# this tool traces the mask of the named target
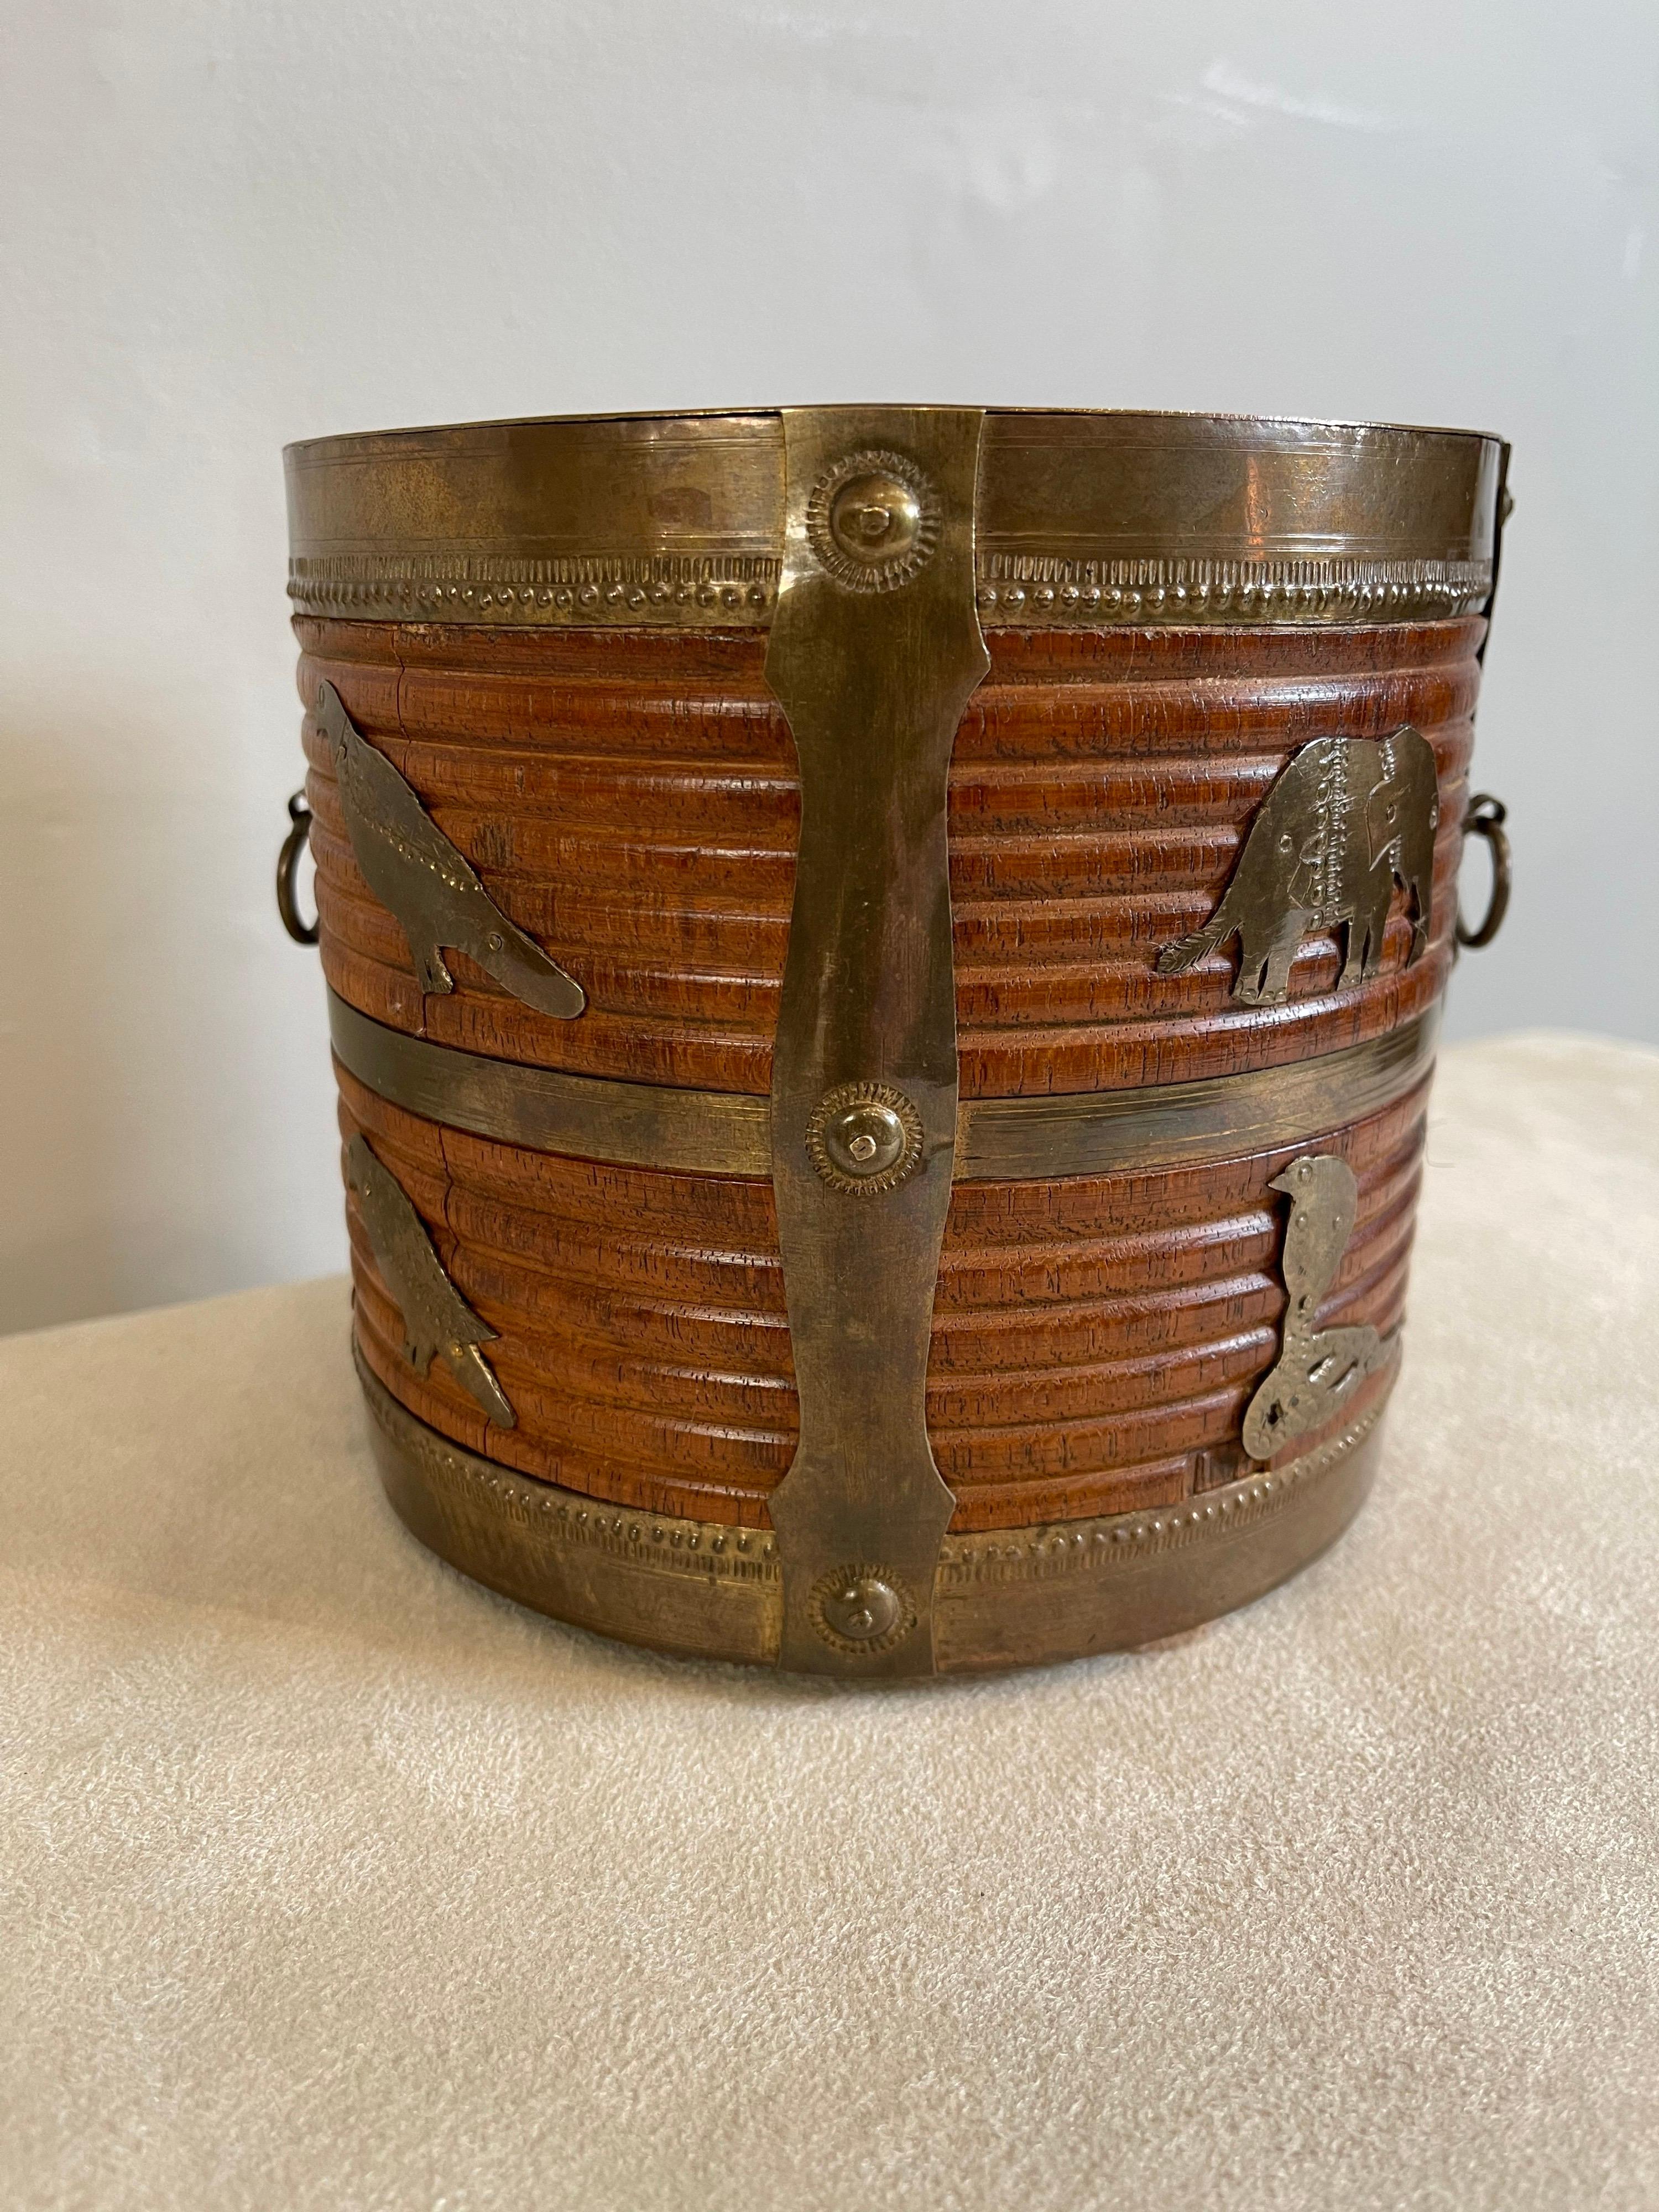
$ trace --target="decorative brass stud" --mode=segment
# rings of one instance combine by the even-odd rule
[[[902,1581],[888,1567],[854,1562],[823,1575],[813,1587],[809,1602],[811,1620],[819,1636],[832,1647],[845,1651],[873,1656],[893,1648],[908,1634],[915,1623],[915,1608]]]
[[[805,1134],[806,1149],[819,1176],[834,1188],[860,1196],[878,1196],[901,1185],[921,1163],[923,1137],[921,1121],[915,1104],[902,1091],[878,1082],[863,1081],[837,1085],[824,1096],[811,1118]]]
[[[906,585],[930,560],[938,540],[939,520],[937,499],[925,473],[906,456],[891,451],[870,449],[849,454],[817,481],[806,501],[805,523],[809,541],[823,568],[841,583],[859,592],[888,591]]]

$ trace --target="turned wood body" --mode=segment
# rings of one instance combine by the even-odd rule
[[[525,1152],[442,1128],[380,1101],[341,1069],[343,1134],[365,1133],[419,1208],[452,1279],[501,1334],[489,1356],[519,1418],[513,1431],[495,1430],[441,1364],[419,1377],[401,1356],[403,1332],[353,1201],[350,1211],[360,1342],[375,1375],[422,1419],[500,1462],[589,1495],[657,1511],[764,1528],[767,1495],[793,1455],[796,1411],[772,1191],[767,1182],[652,1173]],[[933,1328],[927,1400],[929,1434],[962,1530],[1010,1527],[1170,1504],[1239,1471],[1239,1424],[1253,1387],[1273,1363],[1285,1302],[1277,1264],[1283,1216],[1267,1188],[1300,1145],[1212,1166],[1047,1182],[958,1184],[953,1191]],[[1361,1193],[1358,1224],[1319,1322],[1393,1327],[1401,1319],[1426,1103],[1425,1083],[1394,1107],[1320,1141],[1354,1167]]]
[[[1326,629],[988,633],[993,668],[963,715],[954,752],[949,816],[962,1091],[969,1098],[1175,1083],[1281,1064],[1383,1033],[1433,1003],[1453,957],[1454,896],[1484,621]],[[332,681],[360,731],[392,760],[514,919],[552,952],[588,994],[580,1021],[556,1022],[522,1006],[459,954],[453,995],[422,995],[400,928],[364,885],[345,834],[326,746],[307,718],[325,970],[334,990],[374,1019],[445,1044],[591,1075],[765,1094],[789,922],[799,802],[790,732],[763,678],[764,638],[743,635],[515,630],[300,619],[301,697]],[[1396,891],[1376,977],[1339,991],[1345,949],[1329,933],[1310,933],[1292,962],[1288,1005],[1254,1009],[1231,1002],[1237,948],[1224,946],[1182,975],[1158,975],[1158,949],[1201,926],[1223,895],[1250,818],[1293,752],[1317,736],[1382,737],[1408,723],[1433,745],[1440,787],[1431,942],[1408,969],[1413,923]]]
[[[1432,1005],[1453,958],[1455,879],[1483,622],[1473,619],[1348,629],[988,633],[993,667],[961,722],[951,771],[949,823],[963,1097],[1132,1089],[1273,1067],[1383,1035]],[[503,908],[580,982],[588,1006],[577,1022],[538,1016],[457,954],[453,995],[422,995],[399,927],[368,892],[352,857],[327,749],[307,720],[324,969],[335,992],[379,1023],[480,1054],[629,1081],[764,1094],[787,935],[799,803],[789,730],[763,680],[763,640],[751,635],[508,630],[301,618],[302,698],[331,681],[362,733],[394,763]],[[359,1340],[372,1371],[419,1419],[498,1462],[601,1500],[757,1528],[795,1448],[796,1411],[772,1191],[766,1181],[672,1174],[560,1157],[473,1137],[390,1105],[341,1069],[342,1134],[365,1133],[419,1210],[447,1272],[499,1337],[488,1349],[519,1422],[494,1429],[440,1363],[422,1377],[400,1357],[401,1324],[352,1203]],[[1243,1408],[1273,1358],[1285,1299],[1277,1262],[1283,1212],[1268,1188],[1302,1144],[1200,1166],[955,1187],[935,1309],[927,1394],[928,1434],[964,1531],[1171,1504],[1238,1474]],[[1212,915],[1255,811],[1292,755],[1316,737],[1380,738],[1410,722],[1431,744],[1441,793],[1429,943],[1412,965],[1413,915],[1396,889],[1376,976],[1339,989],[1345,945],[1314,929],[1297,952],[1285,1006],[1236,1004],[1237,945],[1220,946],[1182,975],[1159,975],[1157,954]],[[1383,1110],[1320,1137],[1358,1176],[1358,1221],[1320,1320],[1393,1329],[1401,1318],[1426,1099],[1425,1080]]]

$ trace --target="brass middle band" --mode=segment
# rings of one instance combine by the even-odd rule
[[[1302,1143],[1380,1110],[1413,1088],[1431,1068],[1439,1019],[1437,1006],[1370,1041],[1282,1066],[1189,1082],[1108,1091],[959,1101],[953,1179],[975,1182],[1055,1179],[1208,1162]],[[481,1055],[410,1036],[367,1018],[331,991],[327,999],[332,1047],[342,1066],[367,1088],[404,1110],[481,1137],[532,1150],[666,1171],[769,1179],[772,1172],[771,1103],[763,1097],[659,1086],[578,1075]]]
[[[1440,619],[1480,611],[1492,587],[1504,444],[1470,432],[1211,416],[993,409],[985,413],[975,514],[976,605],[986,628],[1340,624]],[[680,416],[550,418],[319,439],[288,448],[291,599],[297,612],[336,617],[494,625],[768,629],[777,613],[786,536],[785,410]],[[950,410],[857,410],[877,425],[949,415]]]
[[[1292,1460],[1165,1507],[944,1538],[935,1571],[933,1602],[935,1670],[950,1674],[1048,1662],[1139,1646],[1190,1628],[1262,1595],[1326,1549],[1354,1516],[1371,1481],[1395,1362],[1341,1428]],[[386,1389],[356,1350],[375,1456],[390,1502],[415,1535],[467,1576],[541,1612],[612,1637],[693,1656],[775,1665],[782,1647],[782,1582],[774,1533],[626,1508],[518,1473],[453,1442],[419,1420]]]

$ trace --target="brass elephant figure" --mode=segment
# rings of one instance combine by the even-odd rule
[[[1429,939],[1438,796],[1434,750],[1419,731],[1406,725],[1385,739],[1324,738],[1308,743],[1288,762],[1250,823],[1243,851],[1221,902],[1203,928],[1162,949],[1156,963],[1159,975],[1182,974],[1236,933],[1243,952],[1231,997],[1248,1005],[1283,1003],[1289,996],[1290,967],[1301,939],[1310,929],[1346,927],[1340,988],[1376,975],[1395,880],[1413,902],[1414,925],[1407,965],[1420,957]]]

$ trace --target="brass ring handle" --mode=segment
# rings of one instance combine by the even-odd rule
[[[281,848],[276,872],[276,890],[278,912],[286,932],[294,941],[304,945],[315,945],[319,940],[319,923],[314,920],[307,925],[301,920],[295,898],[295,881],[301,854],[307,848],[313,817],[302,788],[290,796],[287,803],[291,825]]]
[[[1466,948],[1480,949],[1495,939],[1505,916],[1511,889],[1510,848],[1505,830],[1506,807],[1492,794],[1480,793],[1472,798],[1461,826],[1465,835],[1472,833],[1485,838],[1490,848],[1492,873],[1491,891],[1486,914],[1477,928],[1470,929],[1464,923],[1460,908],[1455,926],[1456,943]]]

